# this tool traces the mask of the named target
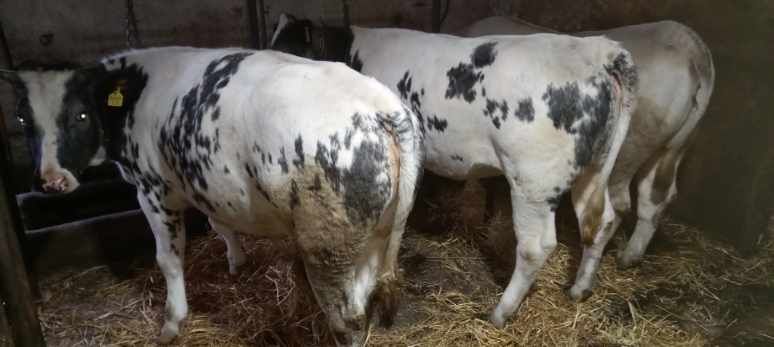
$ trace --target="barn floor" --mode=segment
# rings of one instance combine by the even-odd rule
[[[486,320],[513,269],[513,245],[508,218],[497,217],[488,223],[471,223],[469,214],[481,206],[469,206],[450,196],[437,205],[429,204],[429,226],[416,226],[407,232],[400,261],[404,274],[403,302],[394,326],[388,330],[373,328],[368,345],[383,346],[556,345],[633,346],[774,345],[774,240],[761,245],[759,253],[743,258],[727,246],[703,238],[700,231],[665,220],[641,267],[619,271],[614,260],[616,241],[612,241],[600,271],[598,286],[593,296],[580,305],[570,302],[561,290],[574,274],[581,253],[571,224],[560,219],[560,244],[538,277],[538,281],[509,326],[502,330],[494,329]],[[236,277],[228,274],[224,243],[210,235],[189,242],[186,261],[186,282],[190,312],[182,336],[174,344],[182,346],[312,346],[332,344],[324,320],[297,271],[291,244],[244,237],[250,260]],[[163,279],[151,258],[120,266],[79,269],[44,277],[41,284],[46,300],[39,311],[49,346],[153,345],[162,319],[165,292]]]

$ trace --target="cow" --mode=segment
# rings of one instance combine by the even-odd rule
[[[48,192],[67,193],[77,188],[79,174],[85,167],[107,160],[117,163],[124,178],[138,188],[137,198],[155,236],[157,261],[167,283],[166,318],[158,340],[165,343],[175,339],[188,310],[183,278],[185,235],[181,212],[192,206],[207,215],[215,231],[225,239],[231,273],[246,260],[235,232],[295,240],[312,291],[339,345],[363,345],[373,311],[381,313],[385,323],[394,311],[398,292],[394,291],[397,265],[385,262],[387,249],[400,240],[421,171],[423,154],[418,119],[393,92],[372,78],[365,77],[341,63],[318,62],[278,52],[225,48],[158,47],[125,52],[103,58],[98,64],[74,70],[2,72],[3,79],[12,81],[23,106],[18,114],[32,143],[43,186]]]
[[[419,118],[421,130],[425,133],[425,168],[438,175],[458,180],[504,175],[510,186],[515,234],[518,241],[516,267],[502,297],[489,319],[500,328],[519,306],[543,264],[556,247],[555,212],[561,195],[570,188],[585,247],[578,279],[568,292],[572,299],[581,300],[588,295],[613,216],[607,191],[608,177],[628,127],[631,112],[635,106],[636,68],[628,52],[613,41],[602,37],[580,38],[567,35],[543,34],[521,37],[496,36],[467,38],[392,28],[372,29],[354,26],[345,28],[317,27],[310,21],[282,15],[271,41],[271,48],[318,59],[344,61],[365,75],[373,76],[399,94]]]
[[[639,70],[640,84],[637,96],[638,102],[630,128],[610,177],[611,198],[615,212],[614,229],[618,226],[622,218],[631,211],[632,199],[636,207],[637,223],[627,245],[618,255],[618,263],[623,269],[640,263],[666,207],[677,195],[676,177],[679,167],[694,131],[705,112],[713,91],[715,74],[711,52],[698,35],[689,27],[674,21],[660,21],[605,30],[575,33],[579,36],[604,35],[619,42],[631,52]],[[477,21],[462,31],[464,36],[472,37],[503,34],[530,34],[555,31],[515,18],[496,16]],[[636,188],[636,198],[629,195],[632,183]]]

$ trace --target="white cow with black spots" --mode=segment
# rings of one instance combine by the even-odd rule
[[[626,132],[635,102],[636,70],[628,52],[615,42],[602,37],[581,38],[550,34],[517,37],[497,36],[466,38],[401,29],[335,28],[314,26],[310,21],[282,16],[272,41],[272,48],[321,59],[341,60],[365,74],[376,78],[400,94],[418,116],[425,132],[426,169],[443,176],[458,179],[505,175],[510,187],[516,236],[518,240],[516,269],[491,318],[495,326],[502,326],[523,300],[537,273],[556,246],[554,214],[561,194],[571,189],[575,209],[579,217],[585,249],[580,272],[569,294],[577,300],[587,295],[614,216],[607,190],[607,180]]]
[[[579,36],[604,35],[618,41],[631,52],[638,68],[640,83],[637,95],[638,105],[625,141],[622,147],[610,178],[611,197],[616,214],[613,229],[618,226],[623,215],[631,210],[631,200],[629,187],[633,184],[637,187],[636,205],[637,221],[635,229],[625,249],[619,253],[618,262],[623,267],[629,267],[640,261],[658,225],[660,217],[669,203],[675,198],[677,192],[676,181],[677,172],[691,136],[706,110],[713,90],[715,74],[711,52],[698,35],[689,27],[673,21],[660,21],[605,30],[575,33]],[[512,34],[529,34],[554,31],[515,18],[503,17],[489,17],[474,23],[463,30],[465,36],[473,37],[487,35]]]
[[[422,148],[417,119],[389,89],[339,63],[317,62],[277,52],[236,49],[205,49],[170,47],[131,51],[106,58],[93,67],[78,70],[2,72],[0,76],[14,84],[21,103],[19,114],[32,141],[43,185],[48,191],[69,192],[77,188],[80,170],[105,159],[117,162],[125,179],[138,186],[138,199],[155,235],[158,262],[167,283],[166,317],[159,340],[167,343],[177,335],[188,310],[183,279],[185,235],[181,212],[193,206],[208,215],[216,231],[226,239],[231,272],[244,261],[244,254],[232,230],[264,236],[293,238],[300,250],[308,280],[339,345],[363,345],[372,309],[381,309],[385,320],[395,310],[396,265],[385,260],[386,252],[399,244],[421,169]]]

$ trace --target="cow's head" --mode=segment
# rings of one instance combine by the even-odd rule
[[[85,69],[0,71],[0,79],[10,82],[14,89],[17,101],[16,116],[24,130],[32,155],[37,182],[45,192],[72,192],[79,184],[77,177],[87,166],[100,163],[104,158],[105,151],[101,146],[100,106],[96,103],[97,87],[96,83],[104,73],[102,66]]]
[[[281,13],[269,46],[270,49],[312,59],[346,62],[350,46],[352,42],[352,33],[349,28],[318,25],[307,19],[297,19],[289,14]]]

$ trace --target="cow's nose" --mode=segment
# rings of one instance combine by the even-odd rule
[[[57,176],[47,178],[43,186],[43,190],[48,193],[53,193],[62,192],[66,191],[68,187],[68,183],[66,179],[63,175],[55,175]]]

